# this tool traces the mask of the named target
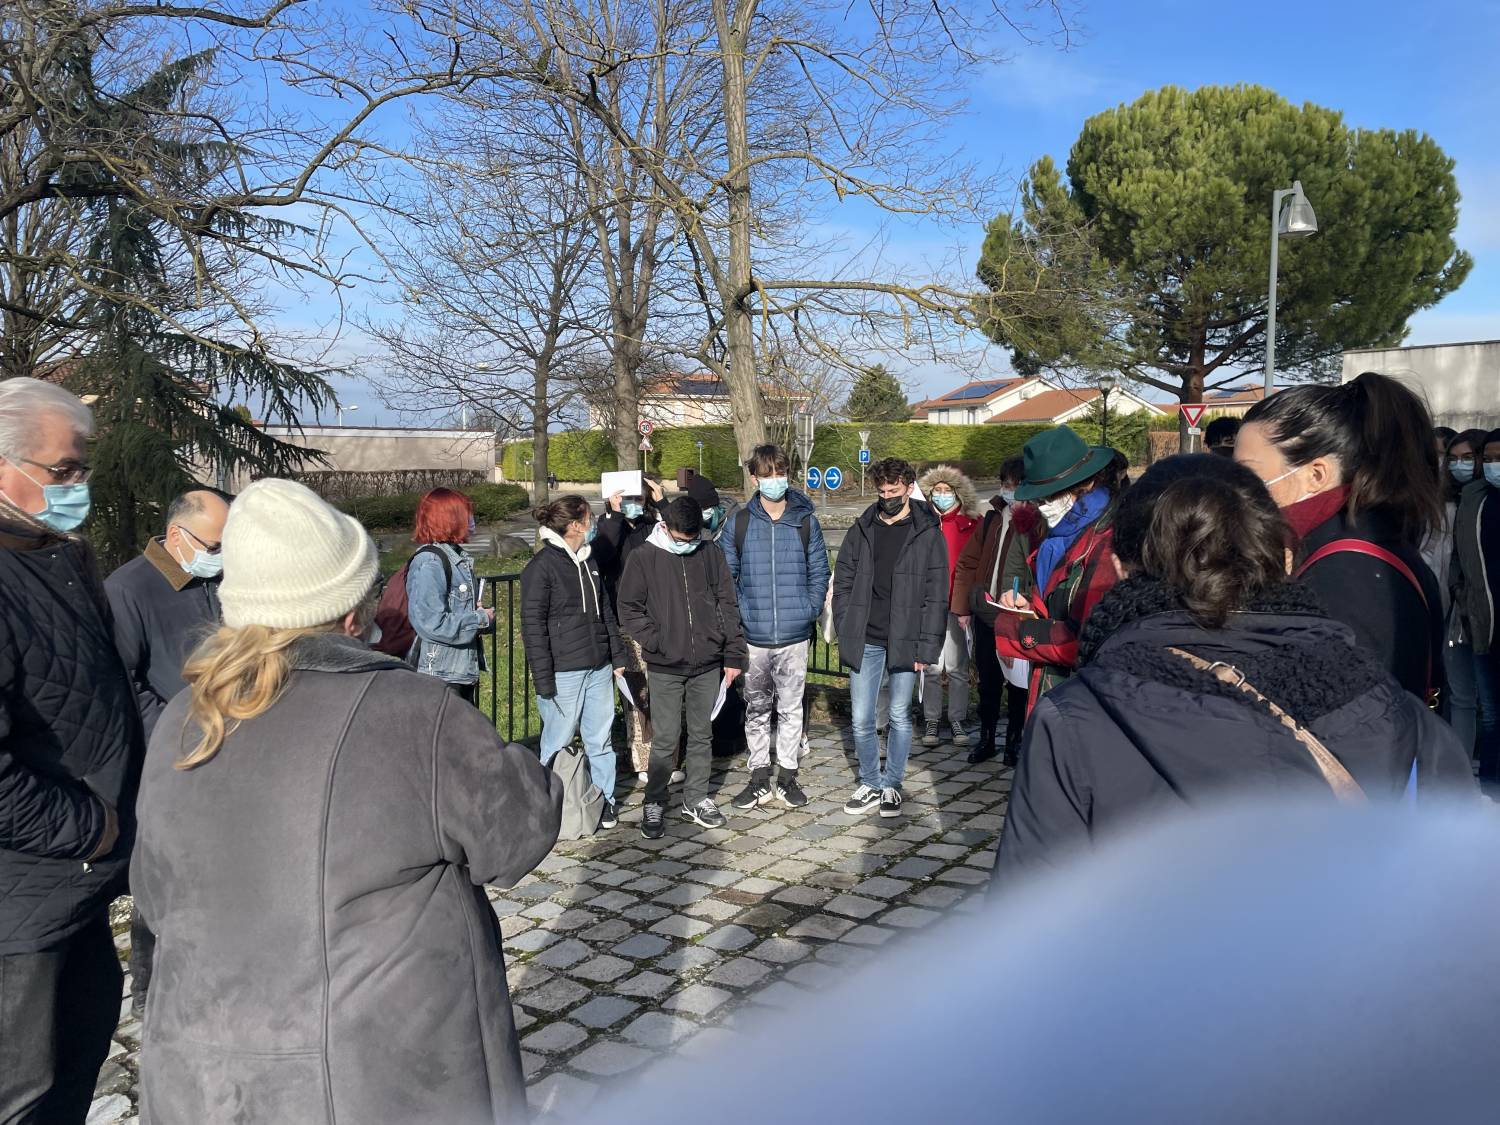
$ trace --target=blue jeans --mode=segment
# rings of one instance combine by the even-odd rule
[[[1463,747],[1465,754],[1473,757],[1476,741],[1477,696],[1475,659],[1471,645],[1449,643],[1444,646],[1446,684],[1447,692],[1443,707],[1443,713]]]
[[[1474,656],[1474,668],[1479,710],[1477,748],[1482,771],[1500,772],[1500,654],[1492,653]]]
[[[880,745],[876,730],[877,699],[886,670],[886,648],[866,644],[861,668],[849,674],[855,745],[858,758],[860,783],[875,788],[901,788],[911,745],[912,733],[910,706],[917,676],[912,671],[894,672],[889,677],[890,716],[888,725],[885,770],[880,769]]]
[[[555,674],[556,694],[550,699],[538,697],[538,708],[543,724],[541,739],[541,761],[546,766],[581,731],[591,779],[609,801],[613,802],[616,777],[616,754],[610,738],[615,708],[612,668],[607,664],[595,669],[562,672]]]

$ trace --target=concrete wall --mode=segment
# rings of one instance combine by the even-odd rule
[[[1490,429],[1500,426],[1500,341],[1480,342],[1384,349],[1374,349],[1345,352],[1342,361],[1342,381],[1348,382],[1363,371],[1375,371],[1402,379],[1425,396],[1436,423],[1460,430],[1475,427]]]
[[[267,434],[303,447],[322,450],[329,458],[326,466],[308,465],[309,471],[366,472],[401,470],[464,470],[484,472],[490,480],[498,480],[495,439],[492,433],[447,430],[368,427],[312,426],[298,429],[282,426],[266,426]],[[234,491],[242,488],[247,481],[239,480],[229,484]]]

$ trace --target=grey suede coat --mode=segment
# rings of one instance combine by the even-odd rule
[[[158,940],[141,1061],[142,1121],[148,1125],[227,1123],[294,1125],[476,1125],[525,1119],[526,1098],[498,928],[481,884],[513,885],[549,852],[559,833],[562,787],[529,751],[502,743],[489,720],[444,685],[343,636],[299,640],[290,653],[294,670],[276,704],[232,733],[213,760],[188,771],[173,768],[198,739],[183,692],[162,713],[148,751],[139,804],[140,830],[131,872],[137,905]]]

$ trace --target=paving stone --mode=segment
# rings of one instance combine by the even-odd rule
[[[97,1076],[93,1096],[98,1099],[114,1094],[126,1094],[133,1084],[133,1079],[129,1071],[118,1062],[107,1061],[101,1068]]]
[[[512,944],[511,939],[528,930],[533,928],[538,924],[533,920],[516,915],[499,919],[502,936],[505,940],[504,944],[508,947]]]
[[[833,917],[825,914],[815,914],[801,920],[786,930],[786,935],[791,938],[808,938],[825,941],[835,941],[855,926],[854,922],[846,919]]]
[[[653,958],[660,955],[670,948],[671,944],[667,939],[653,934],[640,933],[614,946],[611,951],[618,955],[635,959]]]
[[[911,889],[910,883],[882,876],[877,876],[861,882],[855,889],[861,895],[885,899],[890,899]]]
[[[985,850],[970,856],[962,862],[966,865],[985,870],[993,869],[996,857],[994,850]]]
[[[715,968],[704,979],[712,983],[738,988],[748,988],[758,984],[766,976],[773,971],[772,966],[764,962],[748,957],[739,957]]]
[[[841,979],[845,974],[838,968],[833,965],[808,962],[796,966],[787,973],[784,979],[800,986],[817,989],[828,986]]]
[[[886,866],[886,861],[882,857],[865,852],[847,857],[832,864],[833,871],[859,875],[865,875],[872,874]]]
[[[670,915],[673,911],[668,907],[652,904],[642,903],[621,912],[623,917],[640,924],[650,923]]]
[[[699,855],[707,850],[702,843],[696,840],[683,840],[664,850],[663,855],[676,860],[688,860]]]
[[[555,884],[544,882],[537,882],[533,883],[522,883],[508,892],[510,897],[531,901],[543,900],[561,892],[563,888]]]
[[[618,941],[635,932],[636,927],[629,922],[621,919],[609,919],[583,932],[580,937],[590,941]]]
[[[824,909],[829,912],[857,919],[865,919],[885,908],[886,903],[846,893],[838,895],[825,904]]]
[[[582,1119],[584,1113],[595,1100],[599,1091],[595,1084],[565,1073],[556,1073],[548,1076],[528,1089],[528,1100],[534,1113],[554,1121],[564,1120],[573,1121]]]
[[[762,877],[778,879],[784,882],[794,882],[799,881],[817,869],[817,864],[795,859],[783,859],[764,869],[760,872]]]
[[[514,1025],[518,1033],[524,1032],[528,1028],[537,1022],[537,1018],[530,1013],[521,1008],[514,1008],[513,1013]]]
[[[590,990],[577,982],[562,978],[555,978],[522,994],[517,1001],[525,1006],[541,1012],[557,1012],[579,1002],[590,994]]]
[[[687,872],[690,868],[688,864],[668,859],[659,859],[639,867],[645,874],[666,877],[673,877]]]
[[[602,1041],[592,1045],[569,1061],[570,1067],[601,1077],[613,1077],[641,1067],[656,1057],[651,1053],[629,1044],[613,1041]]]
[[[654,894],[666,890],[673,885],[669,880],[653,875],[647,875],[624,885],[624,889],[641,894]]]
[[[789,964],[806,957],[811,951],[807,945],[783,938],[770,938],[749,951],[748,955],[776,964]]]
[[[717,952],[694,945],[687,945],[659,959],[656,964],[659,969],[665,972],[680,973],[684,971],[703,968],[718,961],[720,956]]]
[[[86,1125],[111,1125],[122,1120],[131,1114],[133,1108],[129,1098],[121,1094],[110,1094],[91,1103],[86,1120]]]
[[[913,906],[901,906],[882,916],[880,920],[884,924],[907,928],[920,928],[938,920],[942,916],[938,912]]]
[[[566,969],[589,958],[593,951],[585,942],[575,939],[569,939],[540,952],[532,959],[534,963],[557,969]]]
[[[874,948],[851,946],[843,942],[823,946],[816,954],[817,960],[821,962],[843,966],[847,969],[861,966],[876,955]]]
[[[654,971],[646,971],[616,984],[615,992],[627,995],[655,998],[664,994],[676,984],[674,976]]]
[[[932,886],[912,895],[908,901],[913,905],[941,910],[951,907],[965,897],[966,892],[956,887],[948,886]]]
[[[646,1012],[627,1025],[622,1034],[626,1039],[643,1046],[659,1049],[666,1049],[697,1030],[697,1026],[689,1020],[659,1012]]]
[[[608,955],[600,955],[570,969],[570,975],[582,979],[604,983],[611,982],[632,971],[636,967],[629,961]]]
[[[670,906],[681,906],[708,897],[714,893],[714,887],[696,884],[686,883],[671,888],[655,897],[654,902]]]
[[[945,866],[941,861],[934,859],[908,858],[895,865],[886,872],[889,877],[896,878],[926,878],[941,870]]]
[[[732,997],[732,993],[703,984],[694,984],[668,997],[662,1004],[663,1010],[683,1012],[699,1016],[707,1016],[718,1008]]]
[[[991,874],[987,871],[966,866],[953,867],[936,877],[940,882],[950,882],[973,886],[987,885],[991,880]]]
[[[599,995],[569,1012],[569,1019],[592,1028],[604,1028],[617,1023],[638,1010],[640,1005],[623,997],[610,995]]]
[[[843,853],[827,847],[808,847],[798,852],[796,858],[800,861],[816,865],[834,862],[844,857]]]
[[[612,887],[618,887],[637,878],[636,873],[626,868],[594,876],[590,881],[596,885]]]
[[[950,861],[958,859],[967,854],[968,849],[961,845],[943,844],[930,844],[918,850],[917,855],[926,858],[940,859]]]
[[[651,926],[651,931],[664,936],[682,939],[693,939],[713,928],[711,923],[698,919],[686,917],[682,915],[674,915],[657,922]]]
[[[865,845],[865,854],[882,857],[888,860],[895,857],[907,855],[912,849],[914,845],[910,840],[901,840],[892,839],[888,840],[870,842]]]
[[[816,907],[822,905],[835,896],[833,891],[825,889],[798,885],[789,887],[773,896],[773,901],[794,906]]]
[[[771,858],[784,858],[799,855],[810,845],[805,841],[799,840],[789,836],[767,842],[761,847],[760,852]]]
[[[722,1027],[709,1027],[701,1030],[693,1036],[679,1044],[675,1051],[677,1057],[692,1059],[726,1058],[728,1051],[740,1046],[743,1037],[739,1034]]]
[[[763,842],[759,839],[748,836],[742,836],[730,840],[722,846],[723,851],[732,854],[740,854],[752,852],[763,846]]]
[[[503,898],[491,900],[491,908],[496,917],[502,919],[518,914],[527,904],[523,902],[516,902]]]
[[[992,833],[980,829],[966,828],[948,832],[942,837],[940,842],[944,843],[975,846],[985,843],[992,838]]]
[[[700,868],[689,871],[685,877],[696,882],[703,883],[716,887],[728,886],[734,884],[738,878],[736,873],[719,868],[715,869]]]
[[[762,877],[751,877],[740,880],[733,885],[735,890],[752,896],[765,896],[782,889],[786,886],[785,882]]]
[[[698,944],[703,947],[718,951],[731,952],[741,949],[757,940],[756,934],[742,926],[736,924],[721,927],[704,937]]]
[[[634,896],[618,890],[611,890],[588,902],[588,906],[594,909],[601,910],[617,911],[634,904],[638,901]]]
[[[709,898],[682,907],[683,913],[693,916],[707,918],[716,922],[721,922],[734,917],[741,911],[742,907],[714,898]]]
[[[555,902],[547,901],[541,901],[521,911],[524,916],[539,920],[546,920],[554,918],[564,913],[566,908]]]
[[[771,820],[750,828],[748,834],[763,839],[774,839],[786,835],[790,830],[789,826],[778,820]]]
[[[609,856],[610,862],[621,867],[632,865],[649,858],[649,853],[633,846],[614,853]]]
[[[851,889],[861,881],[859,875],[835,870],[834,871],[822,870],[809,875],[804,882],[813,885],[843,891]]]
[[[845,934],[841,941],[862,945],[873,946],[883,945],[895,935],[896,931],[870,924],[864,924]]]
[[[794,917],[793,912],[785,907],[771,903],[764,903],[744,911],[736,920],[744,926],[760,928],[778,928]]]
[[[537,1030],[521,1040],[522,1049],[550,1054],[568,1051],[582,1043],[588,1038],[588,1034],[584,1029],[566,1021],[556,1021]]]
[[[555,974],[543,967],[533,964],[512,965],[507,972],[508,989],[513,993],[538,986],[552,980]]]
[[[754,1004],[777,1008],[806,1007],[808,994],[802,989],[783,980],[775,982],[751,995],[750,999]]]

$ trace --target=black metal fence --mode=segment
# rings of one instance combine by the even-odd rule
[[[507,574],[486,578],[482,604],[495,610],[495,630],[485,638],[483,651],[486,667],[480,678],[479,707],[494,721],[498,731],[509,741],[519,741],[540,735],[541,725],[521,636],[520,574]],[[839,665],[836,643],[825,642],[819,634],[813,643],[809,659],[809,682],[847,682],[848,672]]]

